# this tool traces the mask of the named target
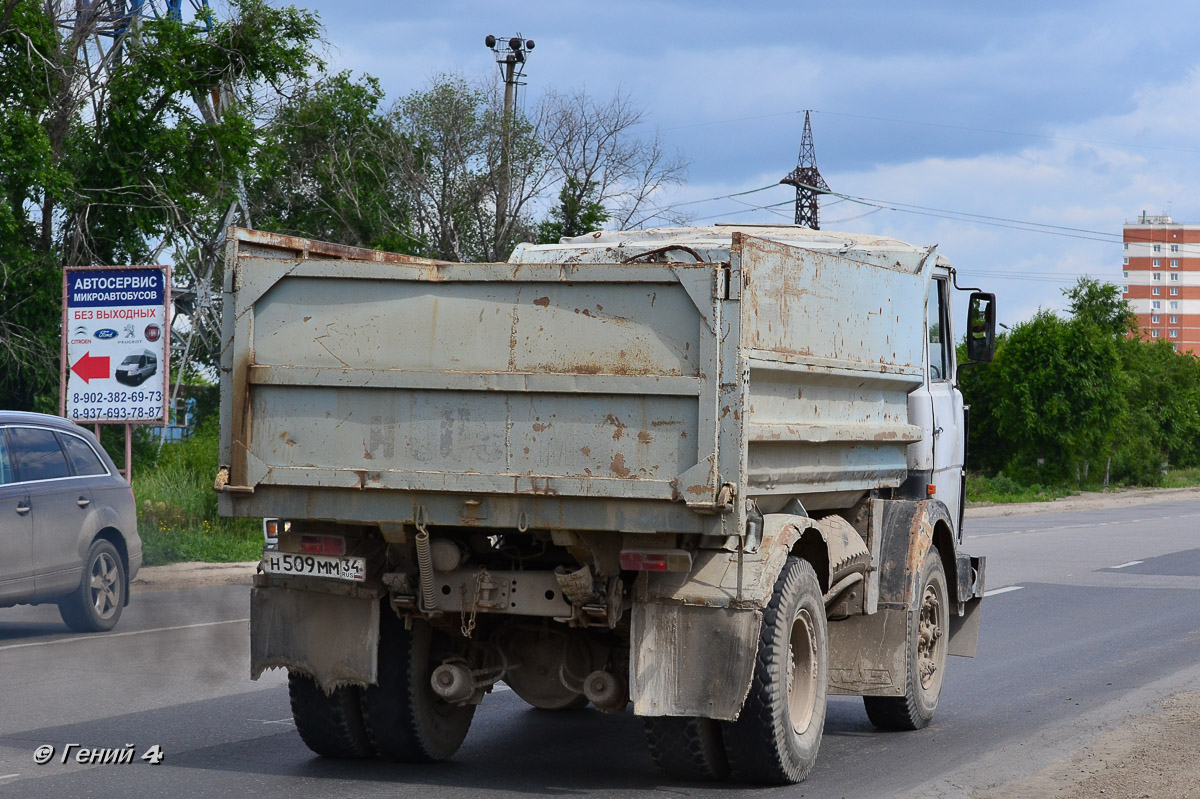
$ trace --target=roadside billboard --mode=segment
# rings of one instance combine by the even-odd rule
[[[169,375],[169,337],[170,269],[163,266],[141,266],[133,267],[68,267],[64,270],[62,414],[80,424],[107,423],[165,422]]]

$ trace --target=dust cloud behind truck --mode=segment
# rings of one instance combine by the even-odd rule
[[[477,706],[500,680],[533,707],[563,709],[585,705],[642,716],[653,759],[670,776],[784,783],[802,780],[818,756],[828,693],[861,695],[875,727],[914,730],[931,722],[950,655],[974,655],[984,583],[983,561],[961,550],[965,425],[951,329],[954,272],[935,250],[883,238],[774,226],[719,226],[589,234],[554,245],[520,245],[508,263],[445,263],[245,230],[230,230],[225,277],[220,508],[224,515],[272,518],[270,538],[251,599],[251,674],[286,667],[296,728],[310,749],[325,756],[441,760],[455,754]],[[972,358],[989,360],[994,336],[994,297],[976,292],[968,312]]]

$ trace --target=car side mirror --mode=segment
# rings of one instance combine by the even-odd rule
[[[975,362],[991,362],[994,358],[996,321],[995,306],[995,294],[974,291],[970,296],[967,318],[967,355],[969,360]]]

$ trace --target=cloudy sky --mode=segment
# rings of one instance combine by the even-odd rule
[[[835,3],[618,0],[587,3],[568,0],[393,2],[381,0],[299,0],[319,14],[326,30],[331,67],[377,76],[392,100],[424,86],[439,72],[487,79],[497,70],[482,38],[520,34],[537,42],[527,68],[526,104],[547,89],[584,90],[601,99],[622,88],[647,110],[645,131],[691,159],[688,185],[658,199],[662,205],[722,198],[686,206],[696,221],[791,222],[793,190],[781,185],[736,199],[726,195],[773,185],[795,165],[805,109],[812,109],[817,159],[832,189],[876,204],[826,200],[821,210],[824,229],[887,234],[920,244],[938,243],[965,279],[998,292],[1002,321],[1010,324],[1029,317],[1038,307],[1062,308],[1061,290],[1083,273],[1119,282],[1121,225],[1145,210],[1199,225],[1200,109],[1200,4],[1166,0],[1147,6],[1126,2],[897,3],[844,1]]]

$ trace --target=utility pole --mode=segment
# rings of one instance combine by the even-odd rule
[[[534,50],[535,42],[531,39],[526,40],[519,34],[506,40],[489,34],[485,39],[485,46],[493,51],[505,85],[504,106],[501,149],[500,182],[498,186],[494,241],[497,246],[504,242],[509,224],[508,215],[509,198],[511,191],[511,151],[515,114],[517,86],[523,85],[524,68],[529,51]]]
[[[810,111],[806,110],[801,144],[797,167],[779,182],[783,184],[796,186],[795,215],[795,224],[807,227],[813,230],[819,230],[819,216],[818,195],[831,191],[817,168],[810,118]]]

